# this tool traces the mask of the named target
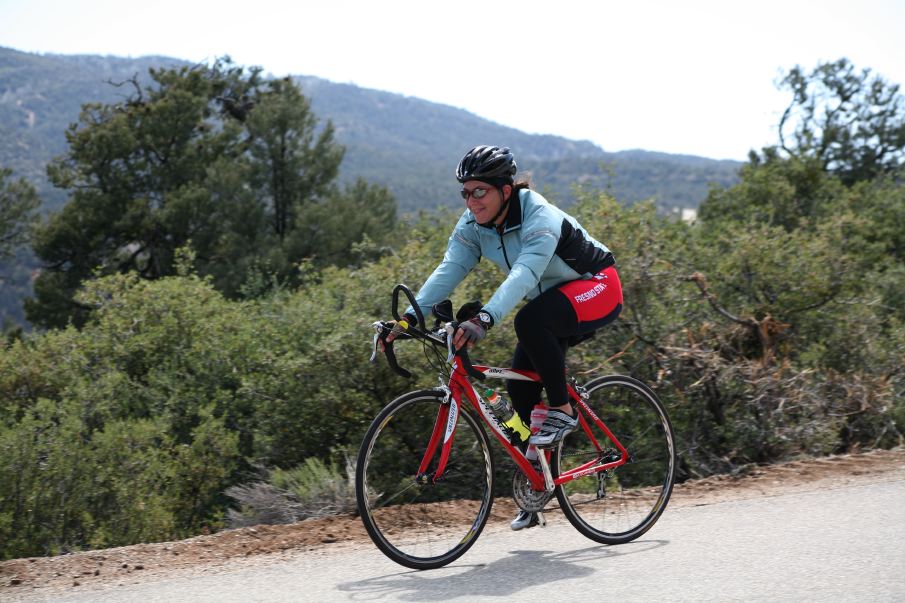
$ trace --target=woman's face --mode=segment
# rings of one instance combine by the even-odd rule
[[[485,224],[497,215],[503,202],[499,189],[481,181],[474,180],[465,182],[462,189],[462,194],[465,198],[466,205],[473,214],[478,224]],[[510,185],[503,185],[503,194],[512,194]],[[501,224],[505,216],[505,212],[494,221],[495,224]]]

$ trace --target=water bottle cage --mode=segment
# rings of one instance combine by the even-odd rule
[[[522,440],[521,436],[512,428],[507,425],[503,424],[498,421],[498,423],[503,433],[511,444],[515,446],[519,446],[528,440]]]
[[[510,443],[516,446],[524,442],[517,431],[505,423],[502,417],[499,416],[494,409],[484,398],[480,398],[483,405],[487,410],[503,434]]]

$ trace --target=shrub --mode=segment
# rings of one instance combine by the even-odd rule
[[[230,509],[228,517],[231,528],[260,524],[285,524],[322,516],[352,513],[356,507],[353,464],[347,458],[344,470],[339,469],[335,464],[325,462],[317,458],[308,458],[300,465],[287,470],[275,469],[269,473],[268,481],[234,486],[227,490],[227,494],[240,504],[239,510]]]

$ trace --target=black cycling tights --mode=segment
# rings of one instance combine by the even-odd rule
[[[565,373],[565,356],[570,340],[590,333],[616,319],[622,308],[621,304],[603,318],[588,322],[578,322],[576,313],[567,297],[556,288],[551,288],[527,303],[515,316],[514,325],[519,341],[515,349],[511,366],[516,369],[533,370],[539,373],[544,385],[533,382],[512,380],[507,382],[507,389],[514,407],[526,424],[530,424],[530,414],[535,404],[541,402],[541,390],[546,389],[548,405],[552,407],[564,405],[568,402]]]

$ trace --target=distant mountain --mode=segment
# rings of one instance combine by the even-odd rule
[[[638,151],[608,153],[592,143],[548,135],[532,135],[488,121],[461,109],[415,98],[304,76],[295,77],[319,118],[333,121],[338,141],[347,147],[340,178],[347,182],[359,177],[388,186],[403,210],[459,204],[453,175],[456,162],[474,144],[496,144],[512,146],[522,171],[531,175],[536,189],[548,191],[553,199],[568,205],[573,184],[609,189],[619,200],[629,203],[654,196],[662,207],[696,207],[706,195],[709,183],[728,185],[737,181],[738,162]],[[125,58],[88,55],[37,55],[0,47],[0,166],[7,166],[36,184],[48,208],[56,208],[66,200],[61,192],[51,188],[44,177],[44,166],[53,157],[66,151],[64,132],[69,124],[77,120],[82,103],[117,101],[132,92],[128,86],[115,86],[136,75],[146,80],[149,67],[187,65],[185,61],[164,57]]]
[[[567,204],[571,201],[573,184],[609,190],[620,200],[629,203],[654,197],[663,208],[696,207],[706,195],[710,182],[725,186],[737,182],[738,162],[642,151],[608,152],[588,141],[577,141],[550,135],[533,135],[486,120],[464,110],[415,98],[299,75],[296,79],[318,116],[331,119],[337,130],[337,137],[347,148],[343,177],[362,177],[389,187],[396,195],[403,209],[457,203],[456,184],[453,179],[454,167],[463,154],[476,144],[498,144],[512,147],[521,168],[531,174],[536,189],[550,191],[552,197]]]

